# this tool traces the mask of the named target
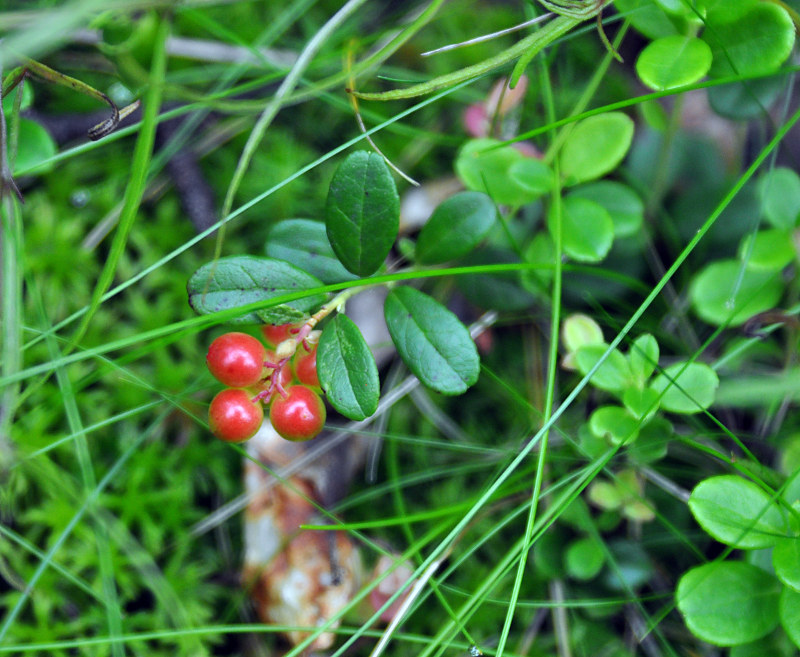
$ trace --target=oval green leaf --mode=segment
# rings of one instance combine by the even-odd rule
[[[771,500],[769,495],[754,483],[734,475],[722,475],[706,479],[698,484],[693,491],[688,502],[690,510],[703,529],[718,541],[740,549],[755,549],[772,547],[786,537],[787,529],[787,521],[777,503]]]
[[[748,269],[759,271],[774,272],[782,269],[796,258],[796,253],[792,240],[791,232],[783,229],[765,229],[754,234],[748,234],[742,239],[738,252],[738,256],[745,264]]]
[[[428,295],[408,286],[402,286],[392,290],[386,298],[384,309],[387,326],[392,339],[403,361],[423,384],[443,394],[452,395],[460,394],[477,381],[480,369],[480,363],[476,347],[468,331],[455,315]]]
[[[641,198],[631,187],[615,181],[599,181],[578,187],[570,192],[569,197],[580,197],[594,202],[605,208],[613,221],[615,238],[628,237],[639,233],[644,219],[644,204]]]
[[[328,400],[339,413],[352,420],[362,420],[370,416],[376,411],[379,399],[379,381],[377,367],[372,353],[356,324],[345,315],[339,314],[326,325],[319,342],[317,354],[317,367],[321,386],[325,392]]]
[[[639,384],[643,384],[650,377],[658,363],[659,355],[659,347],[655,338],[650,334],[643,334],[636,339],[631,346],[628,353],[628,358],[632,375]]]
[[[525,190],[529,193],[531,200],[538,198],[546,194],[552,189],[554,181],[553,171],[549,166],[540,160],[529,157],[525,157],[511,164],[508,172],[511,179],[518,187]]]
[[[568,545],[564,554],[565,566],[568,575],[578,580],[586,581],[594,578],[601,570],[605,561],[605,553],[602,546],[593,538],[586,537],[575,540]]]
[[[597,388],[611,392],[618,392],[630,385],[632,377],[628,361],[619,350],[613,349],[592,376],[590,382]],[[585,376],[603,356],[608,348],[608,344],[589,344],[580,347],[575,353],[575,362],[580,372]]]
[[[589,428],[596,437],[604,438],[610,445],[618,445],[634,441],[638,434],[639,422],[622,407],[612,405],[601,407],[595,410],[589,418]]]
[[[610,215],[600,204],[580,197],[568,196],[561,204],[562,228],[562,242],[565,253],[573,259],[580,262],[599,262],[607,255],[613,243],[614,235],[614,225]],[[556,217],[555,212],[555,206],[552,206],[548,218],[548,224],[551,234],[554,234]]]
[[[14,173],[22,172],[29,173],[45,173],[53,168],[52,164],[40,167],[39,164],[56,155],[57,147],[53,139],[44,127],[30,119],[22,118],[19,121],[18,149],[14,167]]]
[[[661,408],[674,413],[691,414],[700,412],[708,408],[714,401],[716,390],[719,385],[719,379],[716,373],[708,365],[701,363],[691,363],[679,362],[666,369],[654,379],[651,387],[659,393],[663,393],[660,403]]]
[[[269,230],[265,250],[267,256],[287,262],[315,276],[325,283],[329,284],[356,279],[355,275],[346,270],[340,261],[335,255],[327,237],[325,223],[306,219],[289,219],[278,222]]]
[[[679,87],[693,83],[705,76],[711,66],[712,60],[711,50],[707,43],[698,38],[680,35],[671,35],[654,40],[639,55],[635,66],[637,74],[644,84],[657,91]]]
[[[347,270],[360,276],[367,276],[375,272],[383,263],[397,236],[399,227],[399,197],[390,170],[381,156],[367,151],[357,151],[346,158],[336,171],[330,184],[326,207],[326,228],[329,241],[334,252]]]
[[[231,256],[207,263],[199,268],[190,278],[187,287],[191,307],[199,314],[209,314],[308,290],[322,286],[322,282],[315,277],[281,260],[251,256]],[[302,318],[307,312],[323,304],[326,297],[320,294],[306,296],[281,304],[246,313],[229,321],[240,324],[259,323],[282,324]]]
[[[690,286],[689,294],[694,311],[702,320],[714,325],[738,326],[752,316],[775,306],[781,298],[783,291],[782,283],[774,273],[746,269],[742,271],[743,265],[737,260],[720,260],[705,267],[693,279]]]
[[[800,537],[795,536],[778,542],[773,549],[772,557],[773,565],[776,575],[786,586],[790,587],[800,593]]]
[[[781,229],[790,230],[796,226],[800,217],[800,176],[793,170],[783,167],[779,167],[770,171],[760,178],[757,184],[758,193],[761,200],[764,214],[773,227]]]
[[[758,567],[740,562],[713,562],[690,570],[681,577],[676,592],[676,603],[690,631],[703,640],[716,645],[731,646],[754,641],[766,635],[776,627],[778,622],[778,603],[781,586],[775,577]]]
[[[518,182],[509,173],[515,165],[526,158],[523,154],[511,146],[505,145],[499,140],[485,138],[467,141],[459,152],[455,164],[456,173],[467,189],[488,194],[496,203],[517,206],[533,201],[541,195],[531,184],[523,179]]]
[[[620,112],[610,112],[587,118],[577,123],[563,144],[559,157],[561,165],[561,172],[566,185],[573,185],[598,178],[614,170],[620,163],[630,148],[634,132],[634,123],[628,116]]]
[[[420,232],[416,246],[416,258],[422,264],[436,264],[459,258],[470,252],[480,243],[495,224],[497,212],[494,203],[487,195],[480,192],[461,192],[446,200],[438,206]]]
[[[795,645],[800,649],[800,592],[787,587],[782,592],[779,607],[779,611],[781,624],[786,633]]]

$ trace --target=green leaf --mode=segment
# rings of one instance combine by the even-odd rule
[[[573,541],[569,544],[564,555],[565,567],[567,574],[575,579],[586,581],[594,578],[601,570],[605,561],[605,554],[602,547],[594,539],[587,537]]]
[[[525,180],[524,172],[518,172],[519,182],[512,177],[510,172],[515,165],[527,159],[522,153],[511,146],[505,145],[499,140],[485,138],[467,141],[459,152],[455,164],[456,173],[467,189],[488,194],[495,203],[516,206],[524,205],[541,196],[534,181]]]
[[[631,415],[641,421],[648,419],[659,407],[660,401],[658,392],[649,387],[644,388],[630,387],[623,392],[622,400],[625,407]]]
[[[267,256],[287,262],[315,276],[328,285],[358,278],[346,270],[333,252],[327,237],[325,223],[306,219],[287,219],[274,224],[269,231],[265,248]]]
[[[510,166],[508,171],[510,179],[521,189],[525,190],[529,194],[530,200],[534,200],[546,194],[552,189],[554,181],[554,177],[552,169],[546,164],[540,160],[529,157],[524,157],[523,159],[519,159]]]
[[[52,170],[53,164],[42,167],[37,171],[33,171],[38,165],[56,154],[57,148],[55,143],[47,131],[39,124],[29,119],[21,118],[19,122],[19,130],[17,156],[14,165],[14,173],[22,171],[29,172],[42,173]]]
[[[703,480],[694,489],[689,500],[689,508],[697,521],[705,531],[718,541],[740,549],[770,548],[780,542],[787,532],[787,521],[777,503],[771,500],[769,495],[754,483],[734,475],[720,475]]]
[[[701,363],[691,363],[679,362],[667,368],[655,378],[651,387],[659,393],[663,392],[660,403],[662,409],[675,413],[688,414],[698,413],[708,408],[714,401],[716,390],[719,384],[719,379],[716,373],[708,365]]]
[[[689,85],[703,78],[711,67],[712,59],[711,49],[705,42],[698,38],[680,35],[672,35],[653,40],[640,54],[636,63],[636,72],[644,84],[657,91]]]
[[[628,358],[632,375],[638,383],[643,385],[653,372],[658,364],[659,354],[659,347],[655,338],[649,334],[643,334],[634,341],[629,350],[628,354]]]
[[[447,199],[436,208],[428,221],[423,227],[419,235],[416,246],[416,258],[422,264],[437,264],[462,257],[474,249],[485,237],[495,224],[497,217],[497,212],[493,201],[485,194],[478,192],[461,192]]]
[[[231,256],[207,263],[198,269],[190,278],[187,286],[190,306],[199,314],[208,314],[311,289],[322,286],[321,280],[281,260],[251,256]],[[316,294],[255,312],[250,312],[230,321],[241,324],[265,322],[275,324],[280,324],[295,320],[325,302],[325,295]]]
[[[317,353],[317,367],[321,386],[325,392],[328,400],[337,411],[352,420],[362,420],[372,415],[376,411],[379,399],[379,381],[377,367],[372,353],[356,324],[345,315],[339,314],[326,325],[319,342]]]
[[[611,392],[618,392],[629,386],[632,379],[629,364],[624,355],[618,350],[614,348],[591,377],[590,382],[597,388]],[[581,374],[586,375],[600,359],[608,348],[608,344],[588,344],[580,347],[575,353],[575,362]]]
[[[787,265],[794,260],[797,254],[793,245],[791,232],[783,229],[768,229],[756,232],[758,233],[745,235],[740,244],[738,251],[738,256],[744,263],[747,268],[752,270],[773,272],[781,270]]]
[[[764,214],[768,221],[776,228],[790,230],[796,226],[800,217],[800,177],[794,170],[782,167],[778,167],[768,172],[760,178],[757,184],[757,188],[763,207]]]
[[[788,587],[790,587],[800,593],[800,537],[795,536],[778,542],[775,546],[772,553],[772,561],[776,576]]]
[[[753,79],[708,88],[707,93],[710,105],[714,111],[721,116],[735,120],[748,120],[763,116],[764,108],[772,106],[776,99],[785,89],[785,79],[781,77]]]
[[[384,310],[387,326],[392,339],[403,361],[422,383],[443,394],[452,395],[460,394],[477,381],[480,369],[480,364],[477,350],[469,332],[453,313],[426,294],[407,286],[401,286],[390,291],[385,302]]]
[[[347,270],[360,276],[367,276],[375,272],[383,263],[397,236],[399,227],[399,197],[390,170],[381,156],[367,151],[358,151],[349,155],[337,169],[330,184],[326,207],[326,225],[328,238],[334,252]]]
[[[777,626],[780,585],[774,577],[756,566],[739,562],[714,562],[697,567],[684,574],[679,581],[676,593],[676,603],[690,631],[703,640],[716,645],[729,646],[750,642],[765,636]]]
[[[627,447],[627,456],[632,462],[647,464],[660,460],[666,456],[668,446],[674,434],[674,430],[671,424],[665,418],[656,416],[640,429],[638,438],[633,444]]]
[[[650,39],[656,39],[660,37],[676,34],[679,30],[675,23],[662,9],[650,0],[615,0],[614,5],[619,13],[626,16],[635,29]]]
[[[610,445],[617,445],[632,442],[637,438],[640,423],[624,409],[618,406],[611,405],[601,407],[595,410],[590,417],[589,422],[590,429],[595,436],[604,438]]]
[[[738,326],[754,315],[776,306],[783,293],[783,287],[779,278],[771,272],[766,272],[743,269],[743,265],[737,260],[720,260],[710,264],[695,275],[690,285],[689,294],[693,309],[700,318],[713,325],[721,325]]]
[[[575,188],[570,192],[569,197],[580,197],[599,204],[609,213],[614,225],[614,235],[618,238],[639,234],[644,218],[644,204],[640,197],[631,187],[615,181],[599,181]]]
[[[713,78],[738,75],[756,75],[773,71],[790,56],[793,47],[795,35],[794,26],[787,12],[776,4],[739,0],[735,2],[719,3],[708,11],[702,38],[712,47],[713,63],[709,73]]]
[[[614,235],[614,224],[608,212],[600,204],[579,197],[567,196],[561,204],[561,218],[562,242],[564,250],[570,257],[579,262],[599,262],[608,254],[613,243]],[[551,210],[548,215],[548,224],[551,234],[554,234],[556,217],[555,206],[551,206]]]
[[[790,588],[786,587],[782,592],[779,605],[779,611],[781,624],[786,633],[795,645],[800,649],[800,593]]]
[[[596,321],[587,315],[579,313],[575,313],[565,318],[561,331],[561,335],[564,345],[568,352],[576,351],[582,346],[594,344],[604,344],[602,329]]]
[[[634,132],[634,123],[628,116],[620,112],[609,112],[584,119],[576,124],[563,144],[560,154],[561,172],[566,185],[573,185],[598,178],[614,170],[620,163],[630,148]]]

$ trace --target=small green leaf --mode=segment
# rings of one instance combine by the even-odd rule
[[[643,385],[653,372],[658,363],[659,355],[659,347],[655,338],[649,334],[643,334],[636,339],[631,346],[628,353],[628,358],[632,375],[638,383]]]
[[[467,189],[488,194],[495,203],[516,206],[524,205],[541,196],[533,182],[525,180],[524,174],[519,182],[510,176],[513,166],[527,158],[522,153],[511,146],[505,145],[499,140],[485,138],[467,141],[459,152],[455,164],[456,173]]]
[[[347,270],[360,276],[367,276],[375,272],[383,263],[397,236],[399,227],[399,197],[390,170],[381,156],[367,151],[358,151],[349,155],[337,169],[330,184],[326,207],[326,225],[328,238],[334,252]]]
[[[757,184],[758,193],[762,203],[764,214],[773,227],[781,229],[790,230],[796,226],[800,217],[800,177],[794,170],[783,167],[778,167],[768,172],[760,178]]]
[[[566,317],[562,325],[561,334],[562,340],[568,352],[576,351],[582,346],[594,344],[604,344],[602,329],[596,321],[587,315],[579,313],[576,313]]]
[[[438,206],[420,232],[416,246],[416,258],[422,264],[436,264],[459,258],[470,252],[480,243],[495,224],[497,213],[494,203],[487,195],[479,192],[463,192],[450,197]]]
[[[633,27],[651,40],[680,32],[674,21],[665,13],[663,9],[650,0],[615,0],[614,4],[618,12],[628,17]]]
[[[356,324],[345,315],[339,314],[326,325],[319,342],[317,354],[317,366],[321,386],[325,392],[328,400],[338,412],[352,420],[362,420],[372,415],[376,411],[379,399],[379,381],[377,367],[372,353]]]
[[[618,392],[629,386],[632,379],[629,364],[624,355],[618,350],[614,348],[592,376],[590,382],[597,388],[611,392]],[[591,344],[580,347],[576,352],[575,362],[581,374],[586,375],[595,365],[606,352],[608,345],[604,344]]]
[[[740,562],[714,562],[694,568],[683,575],[679,581],[676,593],[676,603],[690,631],[703,640],[716,645],[729,646],[750,642],[766,635],[777,626],[780,585],[774,577],[758,567]]]
[[[652,384],[652,388],[659,393],[664,393],[660,402],[661,408],[674,413],[689,414],[697,413],[708,408],[714,401],[716,390],[719,384],[719,379],[716,373],[708,365],[701,363],[690,363],[680,362],[669,367],[656,377]]]
[[[518,187],[528,192],[531,201],[546,194],[552,189],[554,181],[554,177],[552,169],[546,164],[540,160],[529,157],[524,157],[523,159],[519,159],[510,166],[508,172],[511,179]]]
[[[659,408],[660,396],[658,392],[649,387],[644,388],[630,387],[623,392],[622,400],[625,407],[631,415],[641,421],[648,419]]]
[[[781,624],[786,633],[795,645],[800,649],[800,592],[787,587],[782,591],[779,606],[779,611]]]
[[[561,172],[566,185],[573,185],[598,178],[614,170],[624,158],[630,147],[634,132],[634,123],[628,116],[620,112],[609,112],[584,119],[576,124],[563,144],[560,154]]]
[[[52,164],[34,170],[38,165],[56,154],[57,147],[54,141],[44,127],[29,119],[21,118],[19,123],[18,149],[13,173],[21,172],[43,173],[52,169]]]
[[[269,230],[265,250],[267,256],[287,262],[315,276],[325,283],[330,284],[356,279],[357,277],[346,270],[333,252],[327,237],[325,223],[306,219],[288,219],[277,223]]]
[[[443,394],[452,395],[460,394],[477,381],[480,370],[480,363],[476,347],[467,329],[452,312],[427,295],[411,287],[403,286],[391,290],[385,302],[384,310],[387,326],[392,339],[403,361],[422,383]]]
[[[644,84],[657,91],[689,85],[703,78],[711,67],[712,59],[711,49],[705,42],[698,38],[680,35],[671,35],[653,41],[640,53],[635,66],[637,74]]]
[[[199,314],[208,314],[311,289],[322,286],[322,282],[313,276],[281,260],[248,256],[231,256],[207,263],[198,269],[190,278],[187,286],[190,306]],[[315,294],[283,304],[244,314],[230,322],[243,324],[266,322],[276,324],[286,323],[287,318],[295,319],[325,302],[325,295]]]
[[[565,568],[568,575],[575,579],[584,581],[592,579],[600,572],[605,561],[605,554],[602,547],[593,538],[587,537],[573,541],[569,544],[564,554]]]
[[[774,273],[744,269],[742,264],[736,260],[720,260],[710,264],[695,275],[690,285],[689,294],[693,309],[702,320],[714,325],[738,326],[754,315],[776,306],[783,293],[783,285]]]
[[[755,484],[736,475],[720,475],[703,480],[694,489],[689,500],[689,508],[697,521],[705,531],[718,541],[740,549],[752,549],[772,547],[781,541],[787,534],[787,522],[778,504],[770,499],[769,495]]]
[[[599,204],[580,197],[568,196],[561,204],[562,223],[561,224],[563,248],[567,255],[579,262],[599,262],[607,255],[613,243],[614,235],[614,224],[608,212]],[[548,224],[551,234],[554,234],[556,217],[555,213],[556,207],[552,206],[548,218]]]
[[[612,445],[618,445],[635,441],[638,434],[639,422],[624,409],[618,406],[609,405],[601,407],[595,410],[590,417],[589,422],[590,429],[595,436],[604,438]]]
[[[800,537],[795,536],[778,542],[775,546],[772,553],[772,561],[776,576],[787,586],[800,593]]]
[[[791,232],[783,229],[765,229],[754,234],[748,234],[743,238],[738,251],[738,256],[744,263],[747,268],[752,270],[774,272],[782,269],[796,258],[797,254],[792,243]]]
[[[614,223],[614,235],[618,238],[635,235],[640,232],[644,217],[644,203],[637,193],[630,187],[621,183],[613,181],[599,181],[575,188],[570,192],[569,197],[580,197],[596,203],[606,209]]]

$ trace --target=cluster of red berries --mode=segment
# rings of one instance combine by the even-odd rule
[[[263,326],[262,331],[268,347],[255,337],[241,332],[226,333],[214,340],[208,351],[206,362],[209,370],[214,377],[228,387],[215,396],[209,407],[209,424],[212,431],[218,438],[230,442],[240,442],[251,438],[261,426],[264,415],[264,406],[268,404],[270,421],[277,433],[287,440],[298,441],[312,439],[322,430],[326,417],[325,406],[319,394],[321,391],[316,366],[316,345],[313,341],[313,335],[300,338],[298,327],[288,324],[279,326]]]

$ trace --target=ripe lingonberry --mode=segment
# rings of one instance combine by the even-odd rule
[[[261,403],[252,401],[249,393],[243,389],[228,388],[217,394],[212,401],[209,408],[209,425],[214,435],[227,442],[242,442],[252,437],[258,430],[262,423],[264,414]]]
[[[264,376],[264,362],[266,358],[266,351],[262,343],[257,339],[247,334],[236,332],[231,332],[223,335],[214,340],[209,348],[206,360],[208,368],[212,375],[225,385],[233,387],[246,387],[254,385]]]
[[[284,324],[282,325],[265,325],[261,327],[262,333],[266,342],[273,348],[288,338],[293,337],[292,330],[296,328],[296,325],[292,324]]]
[[[295,441],[303,441],[315,437],[321,430],[325,422],[326,416],[325,406],[320,397],[311,389],[303,385],[294,385],[289,388],[285,397],[278,395],[272,401],[269,415],[272,425],[279,435],[288,440]]]
[[[294,364],[295,375],[299,383],[318,389],[320,389],[320,384],[317,372],[317,346],[313,345],[311,352],[308,352],[303,349],[298,349]]]

